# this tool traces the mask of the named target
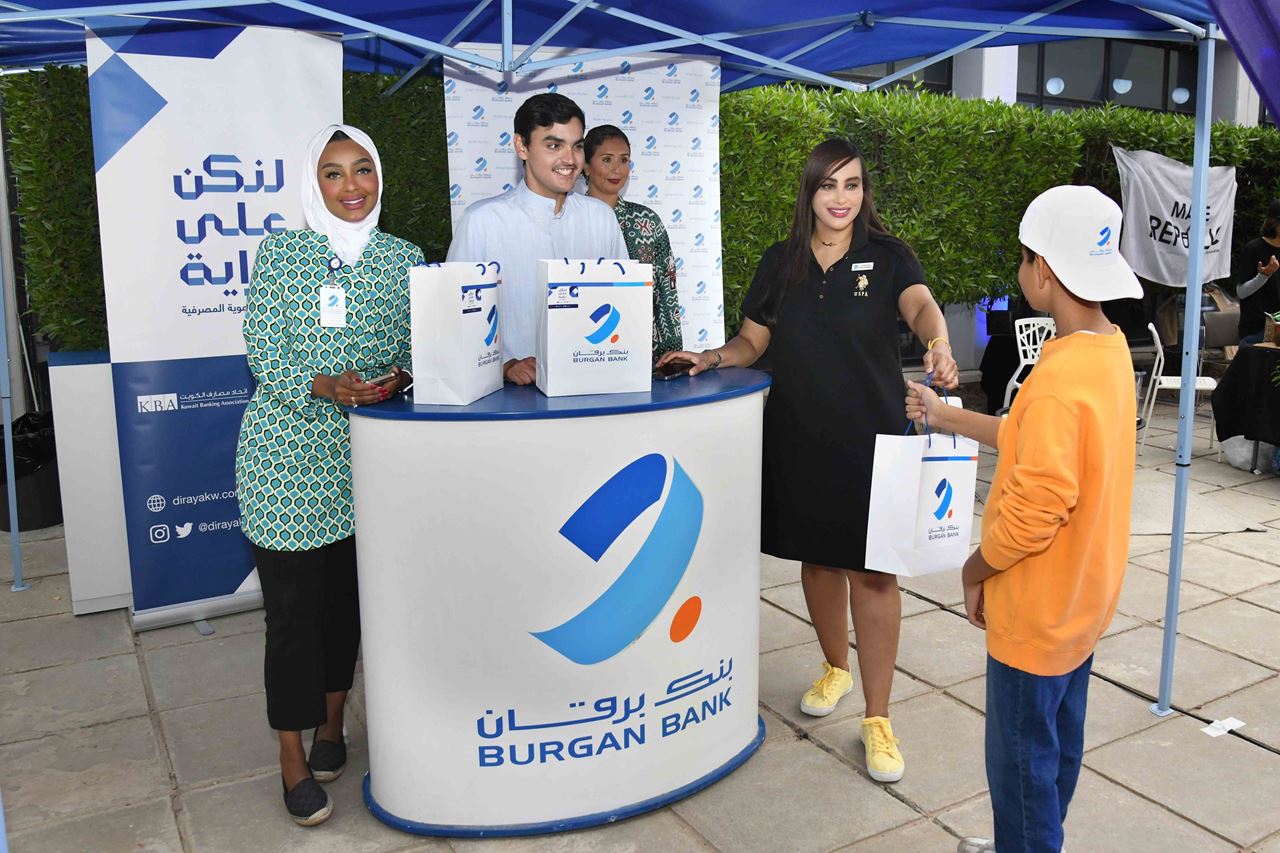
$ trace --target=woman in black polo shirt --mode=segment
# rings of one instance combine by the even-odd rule
[[[897,321],[900,315],[927,346],[925,366],[938,386],[954,387],[958,380],[943,317],[927,286],[919,261],[906,243],[888,233],[875,210],[861,153],[848,139],[829,139],[812,150],[803,172],[789,238],[765,251],[743,305],[744,321],[740,333],[724,346],[699,353],[667,353],[659,363],[680,359],[694,362],[691,374],[723,366],[749,366],[769,347],[774,380],[765,412],[763,464],[762,550],[777,557],[802,561],[801,579],[808,607],[825,659],[824,674],[800,700],[803,712],[825,717],[851,689],[847,612],[852,612],[866,713],[861,728],[870,774],[879,781],[898,781],[905,767],[887,716],[899,636],[901,603],[896,576],[866,570],[864,556],[875,434],[901,434],[905,426]]]
[[[1270,202],[1260,236],[1246,243],[1237,258],[1237,295],[1240,299],[1240,313],[1238,329],[1242,346],[1262,342],[1264,334],[1265,315],[1280,312],[1280,266],[1280,203],[1280,198]]]

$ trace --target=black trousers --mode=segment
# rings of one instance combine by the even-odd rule
[[[352,686],[360,639],[359,607],[355,544],[353,536],[316,549],[296,552],[276,551],[253,546],[264,601],[266,632],[264,675],[269,725],[277,731],[299,731],[319,726],[328,720],[324,694],[347,690]]]

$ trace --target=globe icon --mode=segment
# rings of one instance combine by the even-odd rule
[[[166,503],[165,498],[162,496],[157,494],[149,497],[146,502],[146,505],[149,510],[153,512],[159,512],[165,509]]]

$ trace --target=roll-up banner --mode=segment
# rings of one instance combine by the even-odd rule
[[[309,137],[325,124],[342,120],[341,44],[334,38],[288,30],[114,18],[88,20],[87,53],[105,292],[136,629],[150,628],[257,606],[261,598],[248,542],[241,532],[235,490],[234,456],[241,418],[254,386],[245,358],[241,326],[257,243],[267,234],[303,226],[300,191],[303,150]]]
[[[632,175],[622,197],[655,210],[668,232],[676,265],[684,348],[699,351],[724,344],[720,202],[719,121],[720,66],[713,57],[662,53],[612,57],[534,71],[504,74],[446,58],[444,65],[445,104],[452,213],[455,226],[468,203],[501,193],[522,176],[512,137],[515,111],[530,95],[551,91],[571,97],[585,113],[587,128],[610,123],[625,131],[632,147]],[[497,45],[469,44],[462,47],[481,55],[499,57]],[[536,59],[572,53],[550,47]],[[586,191],[581,178],[577,190]]]

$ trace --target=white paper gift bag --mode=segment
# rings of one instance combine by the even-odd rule
[[[538,261],[541,299],[538,308],[536,355],[536,385],[546,396],[553,396],[650,391],[652,379],[653,286],[651,265],[627,260],[583,260],[565,259]]]
[[[925,435],[877,435],[874,455],[865,563],[868,569],[910,577],[962,567],[969,555],[978,454],[977,441],[949,434],[934,433]]]
[[[414,402],[423,404],[466,405],[501,388],[503,383],[501,349],[498,331],[500,311],[500,264],[492,260],[488,263],[452,262],[415,266],[410,273],[410,313],[414,387]]]

